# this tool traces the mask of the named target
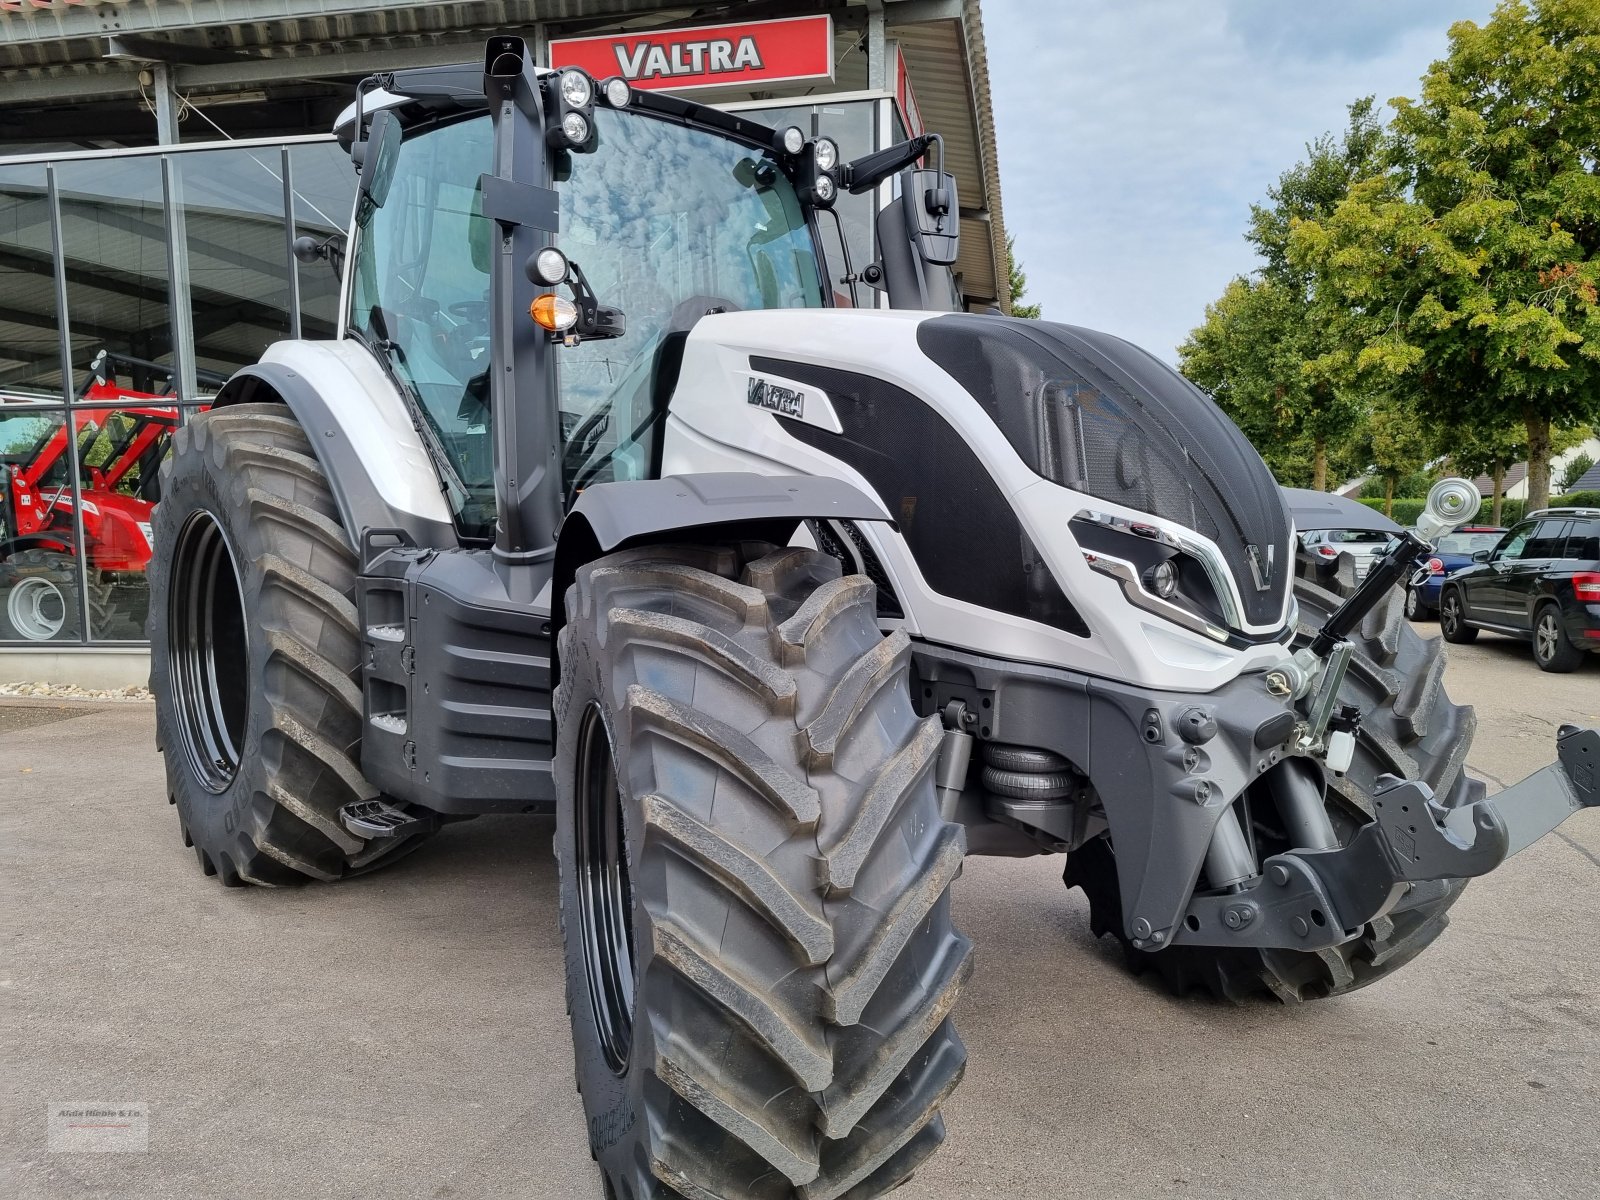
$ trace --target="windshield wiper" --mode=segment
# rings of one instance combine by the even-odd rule
[[[473,496],[427,417],[422,399],[414,383],[396,367],[405,365],[405,352],[401,345],[388,337],[388,322],[381,307],[373,306],[370,311],[373,328],[371,332],[356,326],[351,326],[351,331],[360,342],[373,352],[386,374],[400,392],[411,416],[413,426],[441,476],[441,492],[454,492],[467,499]]]

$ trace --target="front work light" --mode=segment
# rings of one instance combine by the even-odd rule
[[[550,293],[537,296],[530,307],[530,314],[537,325],[553,333],[559,333],[570,329],[578,322],[578,311],[576,305],[569,299]]]
[[[569,272],[569,263],[564,253],[555,247],[545,247],[534,257],[532,275],[535,281],[551,287],[558,285],[567,279]]]
[[[619,109],[627,107],[631,100],[632,89],[626,80],[619,76],[608,79],[603,86],[603,93],[608,104]]]
[[[781,139],[782,150],[791,155],[799,155],[806,145],[806,137],[803,131],[797,126],[789,126],[782,132]]]

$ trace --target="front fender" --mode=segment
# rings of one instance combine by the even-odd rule
[[[713,472],[652,480],[598,484],[584,490],[563,521],[558,539],[551,595],[552,646],[565,620],[564,596],[581,566],[599,556],[633,546],[669,542],[718,542],[736,538],[787,544],[801,523],[809,519],[891,521],[879,502],[847,482],[832,477],[800,475],[764,475],[752,472]]]

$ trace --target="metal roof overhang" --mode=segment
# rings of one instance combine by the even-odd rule
[[[866,28],[869,0],[726,0],[689,8],[680,0],[417,0],[212,0],[102,0],[92,5],[56,0],[39,9],[33,0],[0,0],[0,105],[15,107],[120,101],[141,96],[140,71],[156,61],[169,63],[175,86],[197,98],[360,76],[373,71],[472,60],[487,33],[515,31],[534,39],[625,27],[655,27],[785,15],[808,10],[832,12],[838,24]],[[999,180],[979,0],[875,0],[871,9],[882,8],[888,37],[900,42],[927,127],[945,134],[948,165],[957,178],[962,208],[962,255],[957,267],[970,301],[1009,307]]]

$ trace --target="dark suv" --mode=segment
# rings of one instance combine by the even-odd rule
[[[1580,665],[1585,651],[1600,652],[1600,509],[1558,508],[1537,511],[1509,530],[1493,549],[1476,551],[1472,563],[1445,579],[1440,600],[1440,619],[1443,638],[1452,643],[1473,642],[1481,628],[1531,640],[1536,662],[1545,671],[1568,672]]]

